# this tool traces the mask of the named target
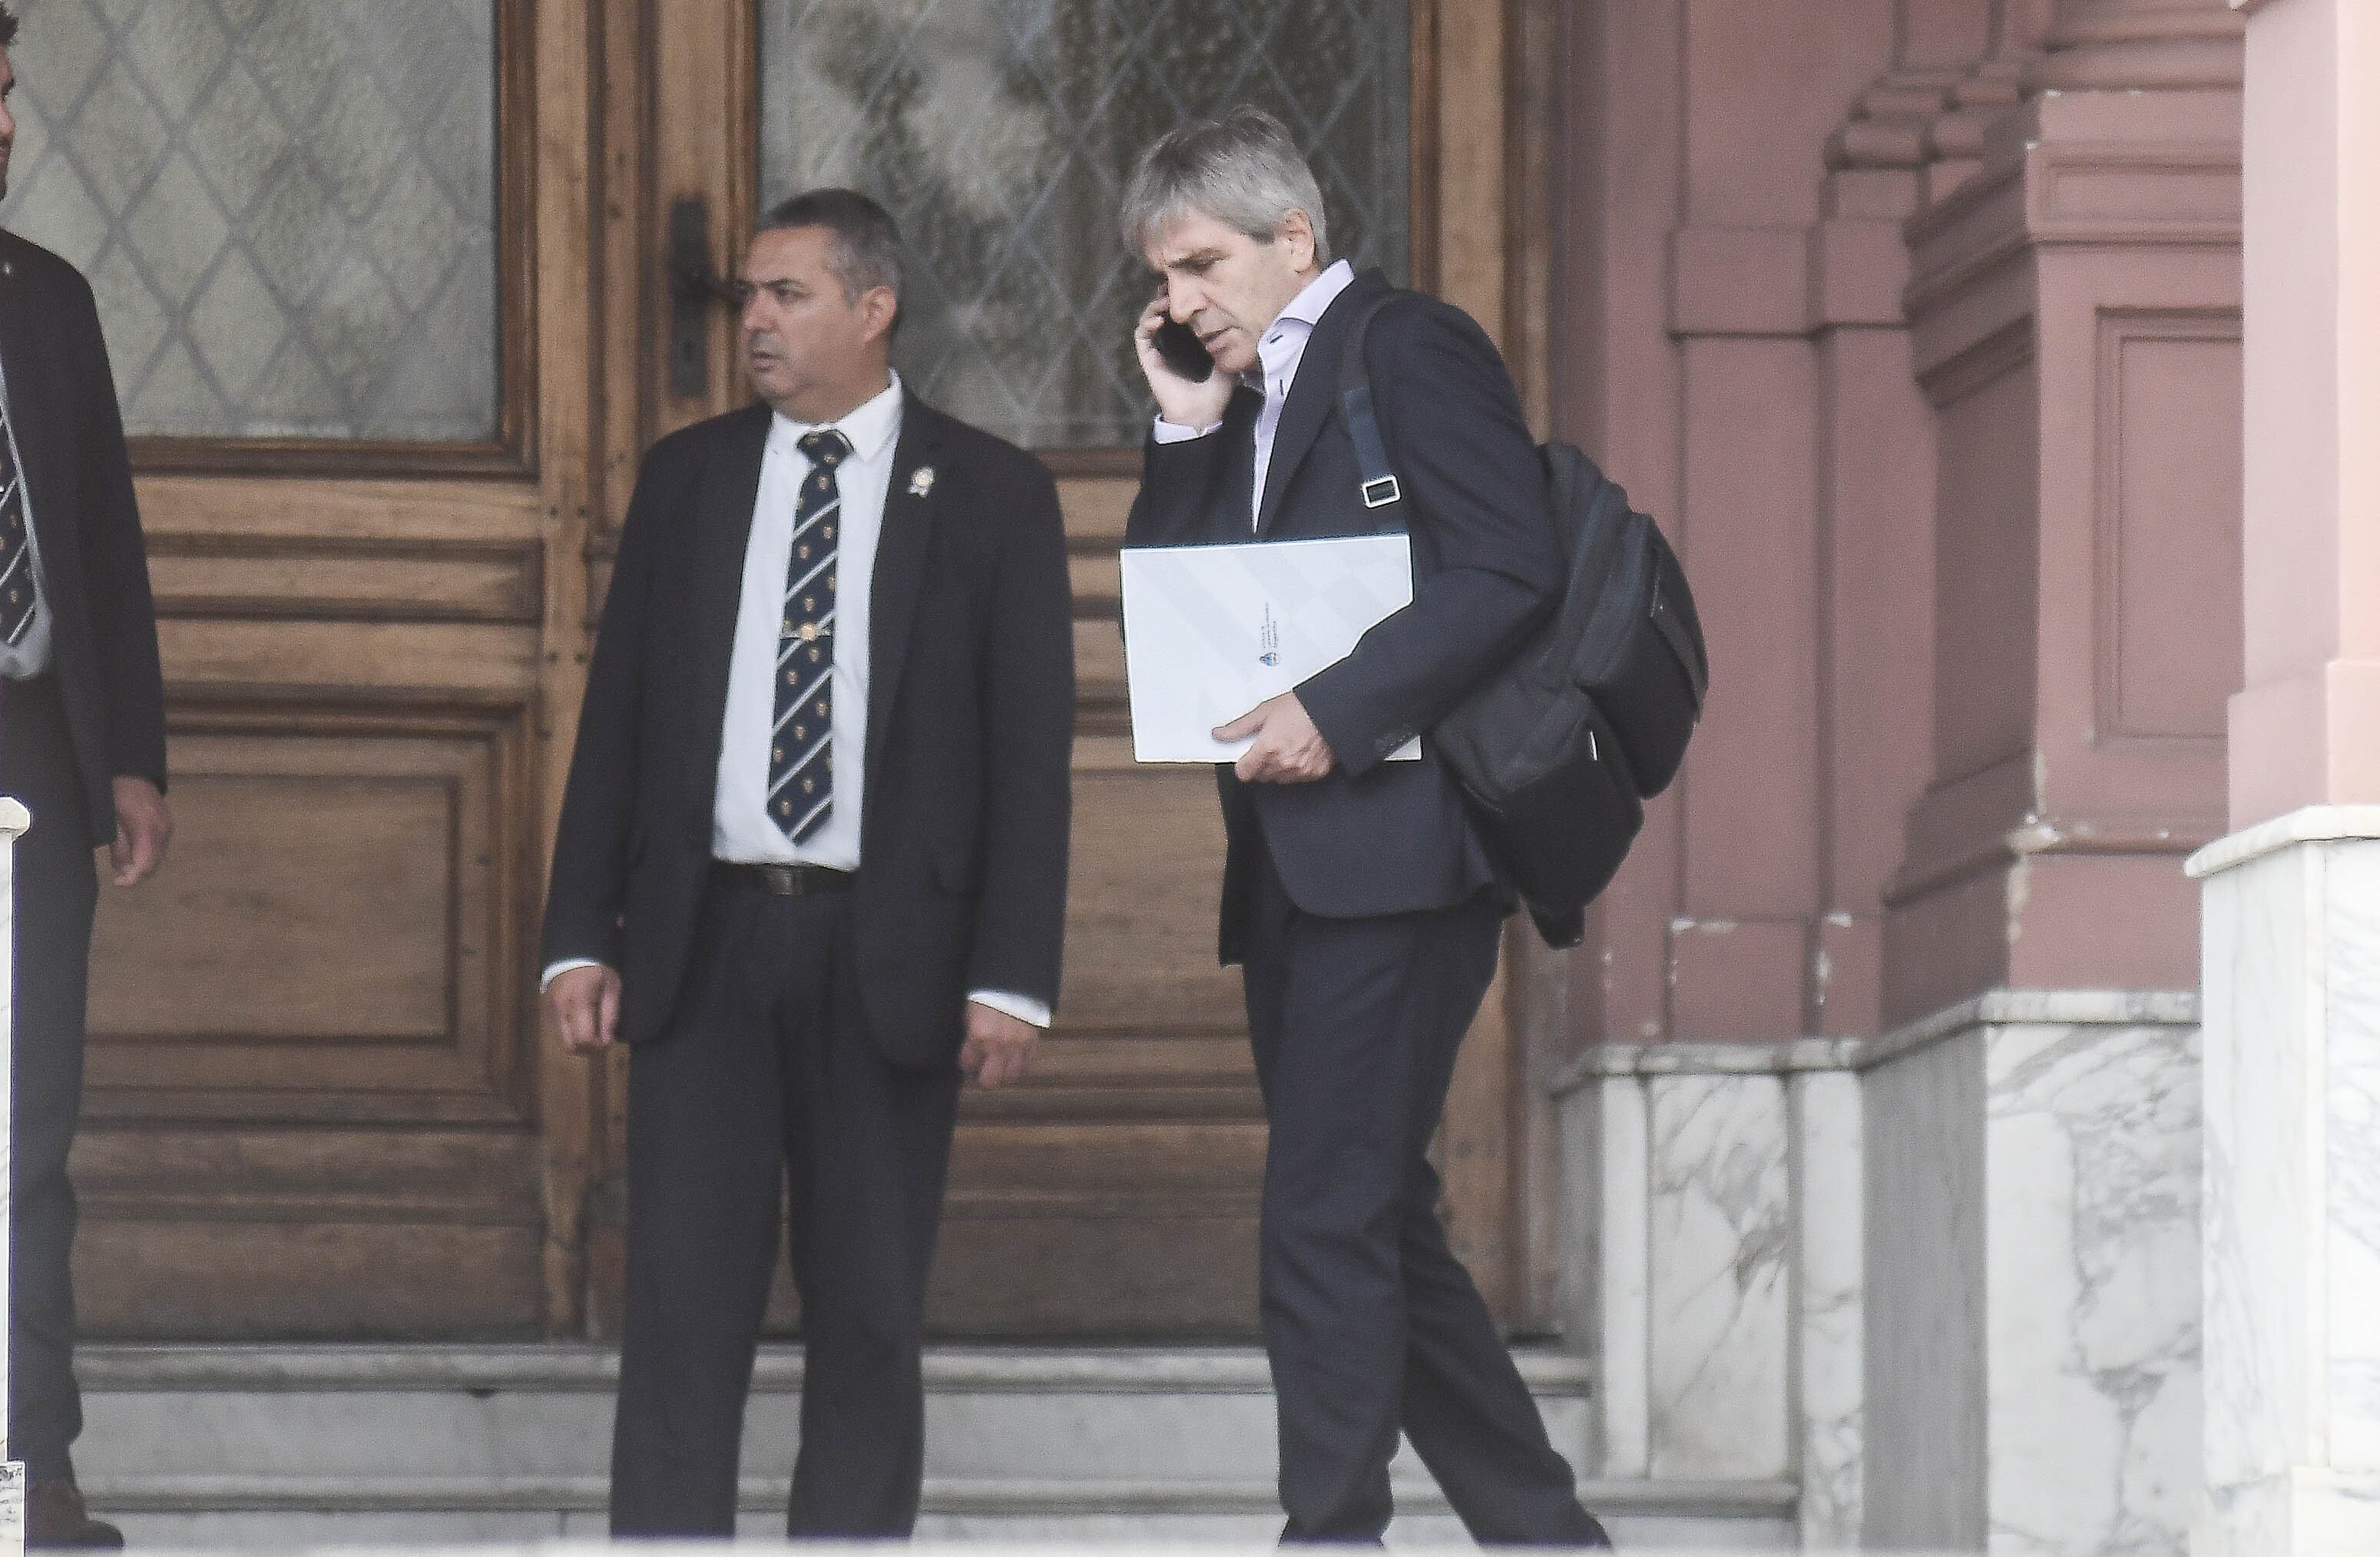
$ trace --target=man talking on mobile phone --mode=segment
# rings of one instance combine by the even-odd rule
[[[1407,532],[1415,566],[1412,604],[1373,627],[1351,655],[1213,733],[1254,744],[1218,775],[1227,834],[1220,953],[1243,966],[1252,1046],[1270,1126],[1261,1211],[1261,1319],[1278,1398],[1285,1542],[1378,1541],[1392,1514],[1388,1468],[1402,1430],[1482,1544],[1606,1546],[1485,1307],[1438,1222],[1439,1180],[1427,1157],[1463,1036],[1493,976],[1508,890],[1473,827],[1452,777],[1428,748],[1427,729],[1514,652],[1559,598],[1565,573],[1541,461],[1500,356],[1466,314],[1419,295],[1401,295],[1370,327],[1370,376],[1402,497],[1367,504],[1354,442],[1335,411],[1339,352],[1354,317],[1391,292],[1384,278],[1331,260],[1318,186],[1283,125],[1245,108],[1168,134],[1146,153],[1124,196],[1123,234],[1163,281],[1137,326],[1138,358],[1159,406],[1126,544],[1172,546]],[[1193,331],[1215,371],[1170,366],[1158,336],[1168,321]],[[1387,761],[1420,733],[1420,761]]]

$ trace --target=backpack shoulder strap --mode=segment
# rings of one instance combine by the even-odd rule
[[[1411,295],[1401,289],[1393,289],[1364,305],[1354,317],[1340,348],[1339,382],[1341,406],[1359,464],[1361,499],[1367,510],[1386,507],[1401,501],[1402,493],[1385,448],[1373,402],[1366,352],[1368,333],[1375,318],[1387,307]]]

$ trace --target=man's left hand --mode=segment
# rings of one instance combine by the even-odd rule
[[[1254,743],[1238,760],[1234,770],[1243,782],[1306,783],[1325,778],[1335,766],[1335,755],[1293,692],[1270,698],[1242,718],[1211,732],[1217,741],[1229,742],[1254,737]]]
[[[133,887],[152,874],[162,863],[173,832],[173,823],[165,800],[156,785],[144,778],[119,776],[113,779],[113,794],[118,827],[111,851],[115,886]]]
[[[966,1036],[960,1054],[960,1066],[980,1087],[992,1090],[1021,1078],[1027,1068],[1041,1030],[1007,1013],[970,1001],[966,1008]]]

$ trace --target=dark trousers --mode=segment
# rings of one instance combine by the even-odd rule
[[[1402,1430],[1476,1540],[1490,1544],[1602,1546],[1605,1534],[1576,1500],[1572,1469],[1552,1447],[1538,1412],[1468,1273],[1451,1250],[1437,1214],[1440,1180],[1426,1157],[1451,1081],[1457,1050],[1494,974],[1501,915],[1485,895],[1446,911],[1359,919],[1314,917],[1293,905],[1266,851],[1259,850],[1245,979],[1253,1047],[1270,1128],[1261,1208],[1261,1319],[1278,1399],[1284,1541],[1378,1542],[1392,1514],[1388,1467]]]
[[[67,1167],[80,1109],[90,941],[98,895],[89,816],[55,682],[47,677],[0,685],[0,792],[22,801],[34,818],[15,853],[14,1034],[11,1237],[9,1448],[34,1477],[72,1473],[68,1450],[83,1426],[80,1397],[71,1367],[76,1323],[69,1262],[78,1211]]]
[[[622,1375],[613,1447],[612,1527],[614,1536],[727,1536],[734,1530],[743,1418],[757,1343],[778,1253],[781,1207],[789,1207],[789,1238],[807,1352],[800,1448],[793,1474],[789,1532],[794,1537],[905,1537],[918,1515],[923,1460],[922,1338],[926,1284],[941,1212],[960,1078],[956,1064],[922,1071],[890,1063],[867,1038],[848,968],[844,892],[781,899],[714,875],[679,1017],[662,1037],[632,1053],[628,1101],[628,1222]]]

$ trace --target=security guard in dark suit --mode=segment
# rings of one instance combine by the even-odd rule
[[[90,937],[98,897],[94,849],[112,848],[114,881],[130,887],[156,869],[170,838],[162,678],[149,577],[121,419],[91,290],[66,260],[14,235],[0,231],[0,791],[26,803],[34,823],[16,851],[10,1449],[28,1466],[28,1541],[38,1546],[120,1547],[116,1527],[87,1516],[68,1453],[83,1421],[72,1365],[75,1322],[69,1264],[77,1212],[67,1169],[80,1104]],[[18,20],[0,6],[0,196],[4,196],[16,125],[6,105]]]

